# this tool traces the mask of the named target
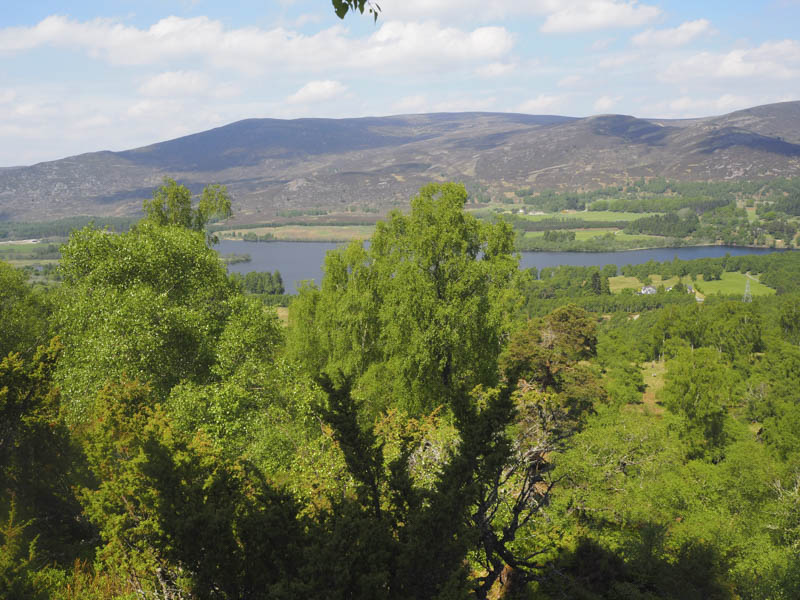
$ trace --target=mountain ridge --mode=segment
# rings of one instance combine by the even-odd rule
[[[365,208],[382,211],[402,205],[427,181],[462,180],[470,190],[498,199],[522,188],[590,189],[623,183],[633,178],[658,176],[686,180],[723,180],[800,175],[800,101],[753,107],[718,116],[689,119],[658,119],[613,114],[578,117],[481,112],[404,115],[342,119],[246,119],[193,134],[123,151],[98,151],[32,165],[0,168],[0,220],[40,220],[78,214],[113,216],[135,214],[164,176],[171,176],[197,191],[211,182],[227,185],[234,199],[234,212],[243,219],[268,218],[285,209],[324,208],[336,211]]]

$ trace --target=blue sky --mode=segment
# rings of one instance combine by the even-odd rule
[[[0,166],[29,164],[97,150],[123,150],[211,128],[245,118],[348,117],[442,111],[496,111],[580,116],[612,112],[643,116],[676,118],[713,115],[764,103],[800,99],[800,0],[673,2],[622,0],[378,0],[383,12],[377,21],[356,15],[337,20],[328,0],[237,1],[176,0],[32,1],[3,0],[0,12]]]

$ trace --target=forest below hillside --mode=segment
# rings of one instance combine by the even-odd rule
[[[728,182],[683,182],[654,178],[587,192],[560,192],[546,189],[535,192],[530,188],[518,190],[513,198],[506,198],[507,205],[478,213],[492,221],[501,219],[510,223],[518,233],[517,249],[532,251],[580,251],[591,252],[694,245],[720,244],[744,246],[792,248],[798,244],[797,236],[800,223],[800,178]]]
[[[145,203],[142,220],[117,235],[90,224],[72,231],[46,286],[27,271],[0,264],[0,597],[35,599],[414,599],[757,600],[797,598],[800,582],[800,265],[796,252],[648,264],[628,267],[557,267],[536,272],[518,269],[514,228],[505,219],[481,220],[464,209],[469,196],[461,184],[429,184],[420,190],[407,213],[393,212],[377,224],[369,245],[357,241],[327,254],[321,285],[305,285],[291,301],[286,324],[262,297],[284,293],[280,273],[228,276],[207,224],[231,213],[225,188],[209,188],[197,205],[183,186],[168,181]],[[700,304],[683,281],[704,285],[735,275],[768,286],[775,294],[708,295]],[[644,283],[656,278],[679,282],[650,296],[613,288],[622,277]],[[683,229],[697,224],[690,214],[639,221],[637,227]],[[790,210],[789,200],[774,199],[774,212]]]

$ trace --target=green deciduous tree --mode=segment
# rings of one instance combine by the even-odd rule
[[[0,261],[0,330],[0,360],[10,352],[21,352],[27,357],[31,357],[37,346],[46,342],[46,336],[48,312],[42,297],[30,289],[25,280],[25,276],[10,265]]]
[[[144,221],[159,226],[174,225],[197,231],[202,233],[211,219],[225,219],[231,216],[231,202],[225,186],[213,185],[205,187],[196,206],[192,208],[192,195],[190,190],[169,177],[165,177],[163,185],[155,190],[152,199],[143,201],[143,209],[145,213]],[[208,242],[216,242],[216,236],[208,235]]]
[[[356,395],[370,397],[376,411],[390,405],[401,405],[418,415],[469,391],[477,384],[493,384],[497,377],[496,361],[515,295],[510,284],[517,275],[517,259],[512,255],[513,233],[506,224],[484,224],[461,210],[468,196],[463,186],[452,184],[429,184],[412,201],[410,214],[393,213],[387,222],[379,223],[368,249],[358,243],[328,254],[321,288],[305,287],[290,308],[290,352],[307,366],[310,373],[323,372],[336,379],[340,374],[353,380]]]
[[[206,246],[200,234],[181,227],[159,227],[145,222],[128,233],[116,235],[88,228],[75,232],[62,250],[63,295],[55,317],[56,327],[62,336],[64,351],[55,376],[62,386],[70,416],[79,420],[85,417],[86,403],[108,378],[126,376],[150,382],[158,393],[166,395],[170,388],[182,380],[202,381],[208,378],[216,357],[216,341],[233,309],[229,301],[236,295],[236,288],[228,279],[217,254]]]
[[[707,455],[712,457],[717,456],[726,439],[725,426],[726,413],[733,400],[734,387],[736,382],[729,367],[724,361],[718,351],[708,348],[691,349],[687,348],[678,351],[677,355],[667,363],[667,369],[663,391],[663,401],[667,408],[684,419],[683,433],[688,445],[690,455],[700,456]]]
[[[709,307],[704,307],[707,311],[704,316],[707,326],[703,336],[703,343],[716,348],[731,360],[760,351],[763,347],[761,318],[756,308],[751,305],[740,302],[725,302]]]

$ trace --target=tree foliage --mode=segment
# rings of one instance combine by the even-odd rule
[[[381,9],[379,5],[375,2],[371,0],[332,0],[335,14],[342,20],[350,11],[355,12],[356,10],[362,15],[366,9],[376,22]]]
[[[688,449],[690,455],[712,454],[725,443],[725,418],[727,409],[733,400],[734,382],[731,378],[726,365],[718,352],[710,348],[695,349],[683,349],[669,362],[663,392],[664,403],[668,409],[684,418],[684,432]]]
[[[143,201],[143,208],[145,215],[144,221],[158,226],[164,226],[171,225],[186,228],[194,231],[203,232],[209,222],[213,219],[226,219],[232,215],[230,198],[225,187],[217,184],[205,187],[196,206],[192,208],[192,194],[190,190],[169,177],[165,177],[162,185],[154,191],[152,199]],[[208,239],[209,243],[217,241],[216,236],[209,234]]]
[[[0,359],[12,352],[21,352],[27,357],[32,356],[38,345],[45,343],[48,313],[47,305],[43,298],[26,285],[25,276],[10,265],[0,261],[0,321],[3,325],[0,329]]]
[[[290,350],[311,371],[352,378],[356,395],[369,395],[378,410],[392,403],[418,414],[468,392],[477,384],[493,385],[497,377],[496,361],[507,322],[507,310],[514,307],[510,284],[516,273],[516,259],[512,254],[512,235],[508,226],[484,224],[461,211],[467,196],[463,186],[452,184],[429,184],[412,201],[409,216],[394,212],[387,222],[379,223],[368,249],[357,243],[327,255],[321,288],[305,287],[290,309]]]
[[[215,344],[232,310],[230,302],[235,290],[215,252],[207,248],[200,234],[183,228],[157,226],[146,223],[127,233],[116,235],[88,228],[75,232],[62,252],[63,300],[55,317],[56,327],[63,337],[64,353],[56,374],[75,418],[86,419],[86,401],[110,378],[126,376],[149,382],[164,396],[172,386],[185,379],[199,381],[208,377],[215,358]]]
[[[681,290],[642,297],[607,289],[616,268],[561,267],[519,273],[508,225],[479,222],[463,211],[466,193],[461,185],[439,184],[423,187],[407,214],[393,213],[369,245],[353,244],[329,254],[321,287],[306,286],[290,308],[290,327],[231,276],[205,241],[188,196],[176,185],[135,229],[119,235],[87,228],[74,232],[63,250],[62,283],[42,296],[18,273],[0,264],[0,463],[0,596],[58,600],[234,598],[479,599],[524,598],[773,600],[794,598],[800,585],[799,499],[800,439],[797,260],[790,254],[645,264],[624,269],[628,275],[692,275],[739,270],[780,283],[779,294],[752,300],[708,297],[702,305]],[[637,199],[678,192],[662,180],[628,185]],[[717,202],[729,188],[679,187]],[[710,219],[739,218],[734,209],[705,210]],[[261,289],[276,283],[273,274],[249,277]],[[612,190],[591,196],[602,203]]]
[[[90,467],[100,484],[83,490],[82,497],[88,514],[100,529],[104,542],[98,557],[110,570],[121,569],[141,594],[158,594],[162,597],[180,597],[184,591],[200,597],[238,598],[242,597],[269,598],[287,597],[297,566],[294,546],[302,532],[296,518],[296,505],[289,496],[274,490],[245,462],[225,460],[202,433],[192,436],[175,429],[147,388],[136,382],[109,383],[98,395],[93,409],[96,417],[86,434],[86,452]]]

